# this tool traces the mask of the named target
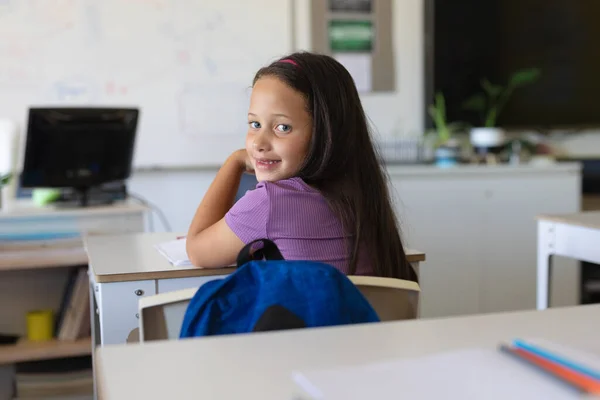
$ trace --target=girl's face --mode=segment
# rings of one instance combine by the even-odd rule
[[[312,134],[312,118],[306,109],[306,103],[304,97],[275,77],[266,76],[259,79],[255,84],[252,91],[248,116],[248,129],[246,141],[246,149],[252,163],[258,181],[278,181],[296,176],[307,154]]]

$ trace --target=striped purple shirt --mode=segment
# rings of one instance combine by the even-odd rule
[[[246,244],[257,239],[269,239],[276,243],[285,260],[299,260],[323,262],[332,265],[345,274],[349,273],[349,255],[347,249],[346,238],[339,220],[330,209],[324,197],[320,192],[306,184],[301,178],[296,177],[275,182],[259,182],[254,190],[247,191],[245,195],[237,201],[225,216],[225,221],[232,231]],[[372,270],[366,257],[361,256],[358,263],[356,275],[372,275]]]

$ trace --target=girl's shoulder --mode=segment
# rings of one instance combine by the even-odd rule
[[[247,191],[232,207],[225,216],[226,223],[239,238],[246,243],[259,238],[296,237],[299,231],[304,232],[302,236],[314,236],[312,225],[309,221],[320,221],[322,225],[334,225],[337,220],[333,219],[324,198],[321,193],[307,184],[300,178],[290,178],[274,182],[262,181],[257,184],[255,189]]]
[[[324,200],[320,192],[306,184],[301,178],[295,177],[277,181],[261,181],[256,184],[255,188],[247,191],[236,203],[233,207],[234,210],[249,210],[268,209],[272,210],[275,207],[287,205],[289,206],[293,203],[320,202]]]
[[[261,189],[265,190],[271,194],[294,192],[319,193],[318,191],[310,186],[301,178],[296,177],[286,179],[277,181],[261,181],[256,185],[256,189]]]
[[[262,181],[258,182],[255,188],[247,191],[234,205],[232,211],[247,210],[259,214],[265,213],[269,214],[282,209],[305,209],[315,207],[321,207],[327,204],[324,196],[316,189],[310,186],[300,178],[295,177],[277,181]]]

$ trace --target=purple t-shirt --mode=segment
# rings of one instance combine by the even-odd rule
[[[254,190],[247,191],[245,195],[237,201],[225,216],[225,221],[232,230],[245,244],[257,239],[270,239],[275,243],[286,260],[300,260],[324,262],[333,266],[347,274],[349,270],[349,257],[346,240],[340,221],[331,210],[320,192],[306,184],[301,178],[296,177],[274,182],[259,182]],[[356,275],[372,275],[372,269],[362,251],[357,267]]]

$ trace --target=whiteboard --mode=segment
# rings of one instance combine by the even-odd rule
[[[292,50],[292,4],[289,0],[0,0],[0,117],[14,119],[21,127],[26,126],[27,109],[32,106],[123,106],[140,108],[134,167],[158,168],[220,165],[232,151],[244,146],[248,102],[253,75],[258,69]]]

